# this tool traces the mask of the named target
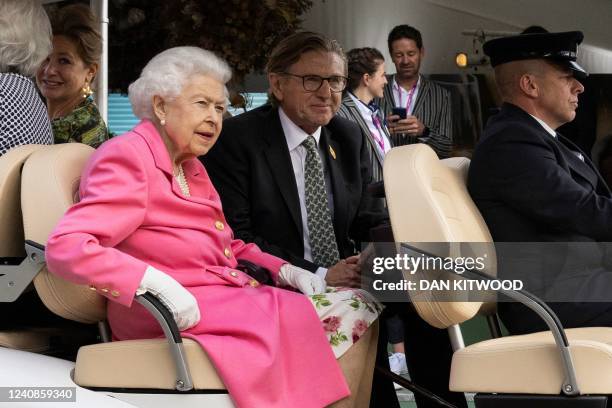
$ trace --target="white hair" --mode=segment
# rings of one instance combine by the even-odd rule
[[[157,95],[165,99],[172,99],[179,95],[189,79],[195,75],[206,75],[225,84],[231,79],[231,70],[226,62],[211,52],[197,47],[183,46],[172,48],[164,51],[152,58],[143,69],[139,78],[129,86],[128,92],[133,111],[138,118],[154,120],[154,116],[152,102],[153,96]],[[226,98],[228,95],[227,88],[225,88]]]
[[[42,61],[49,55],[52,46],[51,42],[52,32],[48,16],[38,0],[0,0],[0,73],[13,72],[29,77],[34,76]]]

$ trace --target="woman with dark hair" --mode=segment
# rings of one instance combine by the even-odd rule
[[[384,57],[376,48],[359,48],[350,50],[347,54],[348,64],[348,80],[347,89],[337,115],[358,123],[368,144],[372,167],[373,181],[382,181],[382,172],[384,156],[392,148],[390,136],[382,115],[377,105],[373,103],[374,98],[382,98],[384,86],[387,82],[385,74]]]
[[[53,41],[53,49],[40,66],[36,75],[37,84],[47,103],[47,108],[52,125],[55,143],[80,142],[96,147],[109,138],[107,128],[91,96],[93,92],[91,86],[99,66],[102,47],[101,37],[96,27],[96,20],[87,6],[80,4],[63,7],[52,19]]]
[[[383,55],[376,48],[354,48],[347,53],[348,65],[348,79],[347,88],[337,115],[358,123],[362,133],[367,143],[372,165],[372,178],[374,182],[383,180],[383,163],[385,154],[392,148],[392,140],[379,106],[374,103],[374,99],[383,97],[384,88],[387,83]],[[382,319],[385,323],[388,334],[388,340],[393,346],[393,353],[389,359],[390,369],[397,374],[407,374],[407,365],[404,351],[403,334],[403,323],[397,316],[384,314]],[[402,388],[396,384],[395,389]]]

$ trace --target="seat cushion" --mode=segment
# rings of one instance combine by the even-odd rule
[[[77,357],[74,378],[75,383],[84,387],[124,388],[145,388],[174,390],[176,381],[175,374],[176,370],[168,344],[167,339],[152,339],[150,340],[136,340],[120,341],[90,345],[80,348]],[[187,360],[195,389],[200,390],[224,390],[225,386],[218,376],[212,363],[200,345],[193,340],[184,338],[183,343]]]
[[[50,351],[50,341],[51,331],[46,329],[12,329],[0,331],[0,346],[8,348],[38,353],[44,353]]]
[[[551,332],[547,331],[524,335],[512,336],[484,341],[469,346],[454,353],[452,363],[450,385],[451,391],[493,393],[550,394],[560,394],[564,376],[562,362]],[[612,328],[587,328],[567,329],[566,332],[581,394],[612,394]]]

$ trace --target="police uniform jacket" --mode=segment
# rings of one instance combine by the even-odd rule
[[[552,136],[530,115],[515,105],[504,104],[500,113],[490,119],[483,136],[475,149],[468,176],[468,189],[485,220],[495,242],[521,242],[519,253],[516,246],[506,258],[502,253],[499,273],[523,279],[529,283],[528,289],[541,296],[562,301],[571,292],[575,299],[607,299],[612,291],[612,273],[608,272],[606,248],[596,241],[612,241],[612,194],[586,154],[561,135]],[[554,307],[567,326],[582,326],[592,315],[611,308],[609,304],[580,304],[567,302]],[[543,327],[533,313],[525,310],[515,331],[522,332]],[[537,242],[558,242],[553,246],[533,244]],[[507,304],[501,304],[501,311],[507,308]]]

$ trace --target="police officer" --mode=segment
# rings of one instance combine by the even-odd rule
[[[604,265],[605,249],[596,241],[612,241],[612,194],[586,154],[554,129],[574,119],[579,95],[585,89],[579,80],[588,74],[576,62],[577,48],[583,38],[582,32],[575,32],[528,34],[494,39],[484,44],[484,51],[490,58],[495,71],[495,79],[503,100],[502,111],[490,119],[475,150],[468,177],[468,187],[496,242],[556,242],[556,251],[537,251],[542,245],[522,245],[531,253],[520,259],[515,255],[504,257],[499,269],[501,274],[511,271],[530,281],[528,288],[540,293],[558,315],[565,327],[596,326],[612,326],[612,304],[608,300],[612,291],[612,269]],[[515,303],[499,303],[500,317],[512,333],[523,333],[546,329],[544,323],[532,312]],[[580,245],[568,244],[580,240]]]

